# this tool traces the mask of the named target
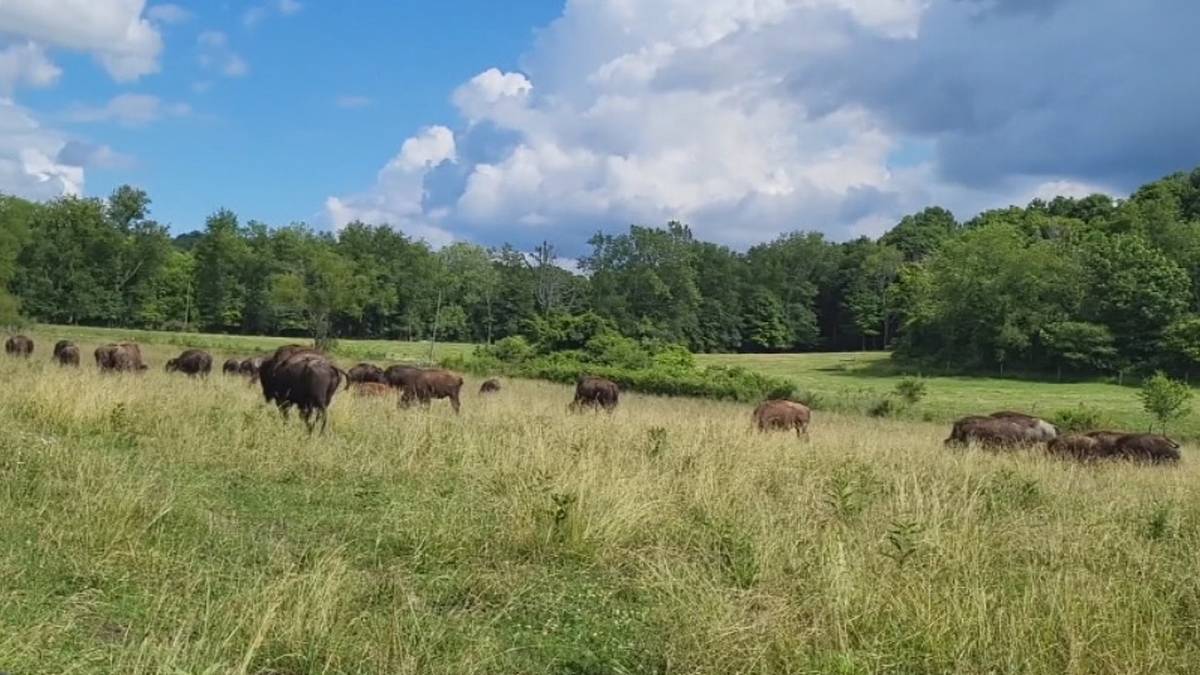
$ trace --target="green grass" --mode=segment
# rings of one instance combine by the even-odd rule
[[[967,414],[1013,409],[1053,419],[1059,411],[1077,409],[1081,404],[1100,412],[1102,426],[1145,432],[1153,420],[1142,409],[1136,387],[1100,382],[1056,382],[1025,379],[971,376],[926,376],[927,397],[903,415],[908,417],[946,422]],[[738,365],[772,375],[790,378],[803,389],[816,393],[825,407],[847,412],[863,411],[891,391],[902,378],[921,373],[894,365],[883,351],[859,353],[696,355],[700,364]],[[1194,399],[1191,414],[1171,424],[1169,430],[1173,436],[1192,439],[1200,438],[1200,401]]]
[[[295,417],[285,422],[240,378],[216,375],[203,382],[161,372],[116,376],[52,366],[41,343],[34,360],[0,359],[0,671],[16,673],[706,673],[1187,673],[1200,671],[1200,491],[1190,445],[1180,467],[1083,466],[1051,460],[1036,450],[996,454],[944,449],[945,425],[817,412],[808,440],[750,430],[750,405],[625,395],[615,414],[567,415],[568,386],[508,380],[498,397],[482,399],[469,379],[461,417],[441,402],[427,411],[398,409],[393,400],[337,395],[328,436],[308,437]],[[176,346],[149,344],[155,365]]]

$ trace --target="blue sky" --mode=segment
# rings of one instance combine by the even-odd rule
[[[117,184],[132,183],[151,193],[154,216],[178,233],[198,227],[218,207],[277,226],[298,220],[333,229],[352,219],[391,225],[439,246],[453,240],[524,245],[550,238],[566,255],[578,255],[594,231],[684,219],[703,237],[741,248],[795,229],[817,229],[836,239],[879,234],[906,213],[937,203],[965,218],[979,211],[1058,194],[1123,193],[1147,180],[1200,163],[1200,89],[1192,85],[1199,50],[1188,31],[1200,23],[1200,3],[1185,0],[1133,3],[1120,0],[560,0],[421,2],[266,0],[155,3],[142,0],[7,0],[0,4],[0,190],[42,200],[65,194],[105,195]]]

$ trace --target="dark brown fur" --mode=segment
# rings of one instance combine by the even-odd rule
[[[573,410],[578,410],[584,408],[603,409],[610,412],[619,404],[619,388],[617,384],[607,379],[591,376],[580,376],[577,381],[574,398],[569,408]]]
[[[349,376],[352,383],[379,383],[384,384],[387,382],[383,369],[373,364],[367,363],[359,363],[349,370]]]
[[[1034,442],[1029,433],[1030,429],[1016,422],[1006,419],[973,417],[961,419],[955,424],[950,438],[946,439],[946,445],[964,445],[973,443],[990,448],[1002,448],[1029,445]]]
[[[238,375],[241,363],[237,358],[230,358],[225,361],[222,368],[223,375]]]
[[[479,391],[480,394],[485,394],[498,393],[501,389],[501,384],[497,379],[493,378],[485,381],[481,384]]]
[[[1121,437],[1115,441],[1113,456],[1133,461],[1158,464],[1167,463],[1177,463],[1181,458],[1180,448],[1179,444],[1164,436],[1152,434],[1129,434]]]
[[[423,370],[414,366],[402,365],[394,365],[387,368],[385,372],[385,380],[388,385],[397,389],[403,389],[416,379]]]
[[[31,356],[34,350],[34,343],[29,337],[22,335],[17,335],[8,338],[5,343],[5,350],[8,355],[27,358]]]
[[[54,359],[62,366],[66,366],[79,367],[81,358],[79,347],[73,344],[67,344],[55,352]]]
[[[1095,438],[1085,435],[1065,435],[1052,440],[1047,447],[1047,451],[1053,455],[1083,461],[1092,461],[1108,457],[1108,451],[1104,444]]]
[[[450,400],[451,406],[456,414],[460,412],[460,391],[463,384],[463,378],[455,373],[439,369],[422,370],[403,387],[400,401],[402,406],[408,407],[414,400],[424,406],[428,406],[433,399],[446,398]]]
[[[210,374],[212,367],[212,357],[208,352],[197,349],[188,349],[181,353],[178,357],[168,360],[164,368],[165,372],[180,372],[192,377],[206,377]]]
[[[136,343],[128,342],[104,344],[95,350],[94,355],[98,368],[103,372],[138,372],[145,371],[147,367],[142,358],[140,348]]]
[[[352,385],[351,390],[356,396],[369,397],[383,397],[392,395],[396,392],[390,387],[385,384],[377,382],[359,382]]]
[[[317,350],[297,345],[290,345],[278,348],[263,364],[258,374],[264,395],[268,402],[274,402],[285,417],[293,405],[299,408],[303,420],[310,434],[315,430],[316,420],[320,421],[322,434],[326,431],[328,407],[332,404],[335,393],[343,383],[349,387],[349,375],[339,368],[326,356]]]
[[[759,404],[753,412],[752,418],[759,431],[782,430],[786,431],[794,429],[798,436],[806,434],[808,425],[811,419],[811,410],[802,404],[787,400],[775,399],[765,401]]]
[[[252,357],[244,360],[239,364],[238,369],[239,374],[248,378],[251,383],[258,379],[261,368],[265,360],[263,357]]]

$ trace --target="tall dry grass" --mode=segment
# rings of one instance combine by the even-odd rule
[[[616,414],[567,415],[568,388],[512,381],[493,399],[468,394],[459,418],[441,404],[425,412],[339,393],[328,436],[309,438],[296,418],[285,424],[243,381],[216,376],[203,383],[153,370],[139,378],[60,370],[35,358],[31,363],[0,359],[0,670],[16,673],[1104,673],[1179,673],[1200,671],[1200,501],[1194,462],[1170,469],[1112,465],[1085,468],[1027,453],[997,454],[945,450],[943,427],[817,414],[809,440],[751,432],[748,406],[625,395]]]

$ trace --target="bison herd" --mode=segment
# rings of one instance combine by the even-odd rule
[[[1162,435],[1108,431],[1095,431],[1079,434],[1060,435],[1056,427],[1045,420],[1019,412],[1001,411],[985,416],[967,416],[955,422],[945,444],[949,446],[963,446],[971,444],[993,449],[1043,446],[1051,456],[1088,462],[1109,459],[1118,459],[1157,464],[1178,462],[1181,456],[1178,443]]]
[[[360,363],[345,372],[321,351],[299,345],[286,345],[267,357],[225,360],[221,370],[225,375],[242,377],[260,385],[266,402],[275,404],[286,419],[292,407],[297,408],[310,434],[319,425],[323,433],[327,425],[327,411],[339,389],[352,389],[357,396],[376,397],[398,394],[399,406],[408,407],[415,403],[428,407],[434,399],[447,399],[457,415],[463,378],[447,370],[396,364],[385,369],[370,363]],[[1102,431],[1061,435],[1056,427],[1045,420],[1019,412],[1003,411],[984,416],[968,416],[954,422],[946,446],[976,446],[991,449],[1043,446],[1053,456],[1084,461],[1119,459],[1159,464],[1179,462],[1179,444],[1162,435]],[[775,399],[762,402],[752,412],[752,422],[759,431],[793,431],[805,438],[812,415],[809,407],[791,400]],[[621,395],[617,384],[604,378],[584,375],[577,378],[574,396],[568,407],[572,411],[588,409],[613,412]],[[102,345],[93,352],[100,372],[139,372],[147,370],[139,345],[130,341]],[[212,370],[212,355],[200,349],[188,349],[165,363],[165,372],[206,378]],[[80,366],[80,349],[71,341],[61,340],[54,345],[52,360],[65,367]],[[33,353],[34,343],[28,336],[18,335],[5,340],[6,354],[27,359]],[[480,385],[480,395],[494,395],[502,389],[499,380],[489,378]]]

